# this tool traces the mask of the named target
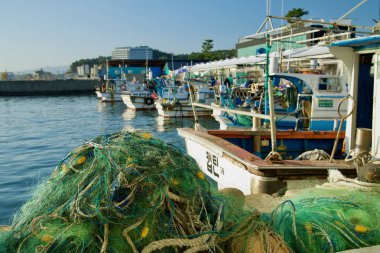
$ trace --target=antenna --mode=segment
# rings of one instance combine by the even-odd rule
[[[266,2],[266,17],[270,16],[271,1],[272,0],[266,0],[267,4]],[[267,22],[266,24],[266,30],[267,32],[269,28],[269,24]]]
[[[284,14],[284,4],[283,0],[281,0],[281,15],[283,18]],[[283,25],[283,19],[281,19],[281,28]]]

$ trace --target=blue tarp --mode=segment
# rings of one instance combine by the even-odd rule
[[[331,43],[330,47],[351,47],[355,49],[362,49],[369,48],[380,47],[380,36],[376,35],[377,36],[371,36],[356,38],[347,40],[339,41]]]

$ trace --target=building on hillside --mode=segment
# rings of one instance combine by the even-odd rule
[[[77,67],[77,71],[78,77],[82,77],[89,76],[90,74],[90,66],[87,64],[85,64]]]
[[[95,64],[91,67],[90,72],[90,76],[94,78],[94,77],[98,77],[99,75],[99,65]]]
[[[112,52],[112,60],[128,60],[126,59],[133,60],[144,60],[148,59],[149,60],[153,59],[153,50],[147,46],[141,46],[137,47],[121,47],[115,48]]]

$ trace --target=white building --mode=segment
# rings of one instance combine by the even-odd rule
[[[112,59],[114,60],[133,59],[138,60],[142,60],[149,59],[147,60],[153,59],[153,50],[147,46],[142,46],[138,47],[121,47],[115,48],[112,52]]]
[[[91,77],[96,77],[98,76],[99,66],[96,64],[92,66],[90,70],[90,73]]]
[[[78,66],[77,68],[77,72],[78,76],[85,76],[90,74],[90,68],[88,64],[86,64],[84,65]]]

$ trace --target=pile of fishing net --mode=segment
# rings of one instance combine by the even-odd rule
[[[274,210],[271,216],[271,224],[274,231],[282,237],[294,252],[334,252],[376,245],[380,245],[380,194],[376,191],[371,192],[360,190],[314,188],[310,188],[284,202]]]
[[[243,209],[243,203],[237,204],[236,199],[215,195],[194,161],[176,148],[154,137],[149,132],[134,132],[123,132],[102,136],[85,143],[68,154],[58,165],[50,178],[38,186],[31,199],[26,202],[14,218],[11,231],[7,233],[7,238],[0,243],[0,248],[5,248],[10,252],[189,252],[242,252],[251,246],[247,243],[250,235],[270,234],[256,212]],[[275,237],[277,242],[284,243]]]
[[[0,252],[144,252],[217,252],[248,253],[265,252],[288,253],[291,249],[295,252],[331,252],[380,244],[380,209],[379,194],[375,192],[352,191],[331,189],[310,189],[284,202],[268,217],[244,206],[244,196],[237,190],[226,190],[219,194],[215,193],[194,161],[178,149],[154,137],[151,133],[137,131],[117,133],[98,137],[73,150],[60,162],[49,179],[39,185],[30,200],[26,202],[15,216],[11,228],[0,228]]]

